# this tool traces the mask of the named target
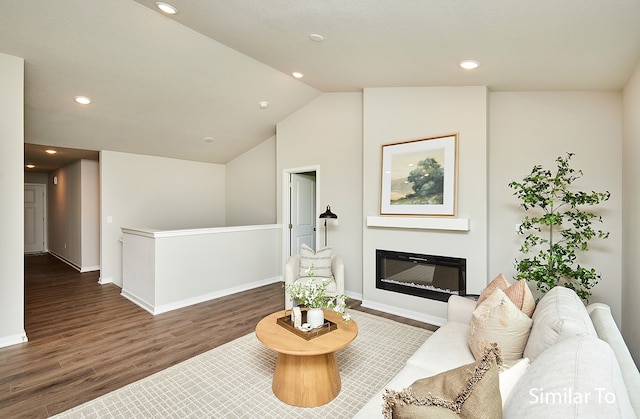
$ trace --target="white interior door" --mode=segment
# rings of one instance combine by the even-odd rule
[[[29,184],[25,184],[24,189],[24,252],[29,253],[44,252],[44,185]]]
[[[316,186],[315,173],[291,173],[291,209],[290,213],[291,219],[290,225],[291,231],[291,250],[292,254],[298,253],[301,245],[306,244],[313,249],[315,249],[316,235],[315,192]]]

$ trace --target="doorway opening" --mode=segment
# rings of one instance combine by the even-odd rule
[[[47,250],[45,245],[46,241],[47,210],[46,205],[46,184],[24,183],[24,254],[36,254],[43,253]]]
[[[319,210],[317,205],[318,199],[319,168],[317,166],[285,170],[283,174],[283,196],[284,200],[283,211],[283,224],[285,225],[283,241],[284,245],[283,254],[286,262],[291,255],[299,253],[300,245],[305,244],[315,250],[317,246],[317,226]]]

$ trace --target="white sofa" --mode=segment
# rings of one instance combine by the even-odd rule
[[[513,386],[507,385],[506,375],[500,374],[500,387],[504,418],[640,418],[640,374],[611,315],[609,307],[603,304],[593,304],[586,307],[573,291],[564,287],[555,287],[540,300],[533,315],[533,325],[523,354],[531,361],[529,367]],[[420,378],[429,377],[475,361],[468,344],[470,324],[476,301],[452,295],[448,302],[448,321],[433,334],[410,358],[402,370],[363,407],[355,417],[364,419],[382,417],[383,394],[385,389],[402,390]]]

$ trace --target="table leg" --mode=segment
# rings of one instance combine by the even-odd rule
[[[336,358],[334,353],[310,356],[299,356],[279,353],[277,360],[272,387],[274,393],[279,399],[288,404],[301,407],[313,407],[325,404],[332,400],[339,394],[341,387],[341,381]]]

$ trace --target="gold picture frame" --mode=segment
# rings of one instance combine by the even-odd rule
[[[383,145],[382,149],[381,180],[381,198],[380,215],[388,215],[455,216],[457,211],[457,178],[458,166],[457,161],[458,133]]]

